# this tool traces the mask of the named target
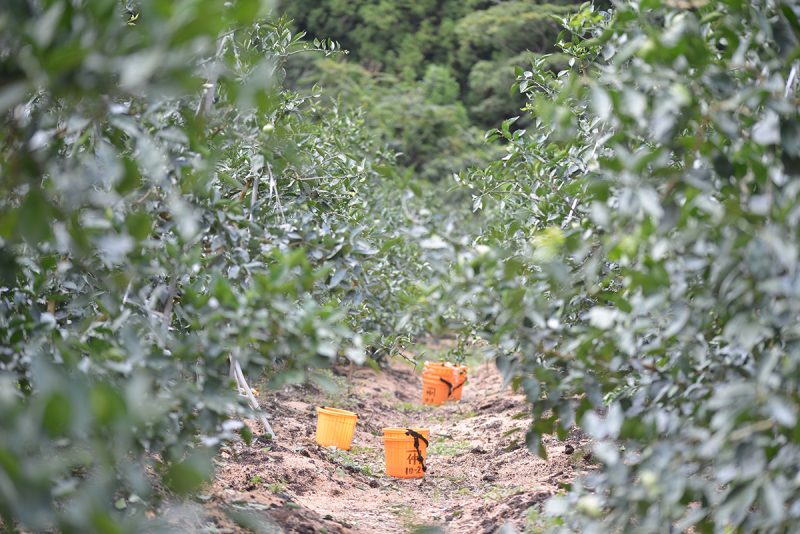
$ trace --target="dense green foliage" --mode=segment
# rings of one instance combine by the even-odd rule
[[[350,1],[342,0],[284,2],[283,8],[289,17],[301,28],[313,37],[336,40],[351,54],[355,61],[363,64],[373,71],[382,71],[398,73],[410,80],[419,78],[423,73],[424,65],[430,63],[449,64],[451,51],[455,48],[454,27],[457,21],[473,9],[476,3],[450,0],[403,1],[399,2],[367,0]]]
[[[364,123],[365,133],[397,152],[396,172],[415,176],[433,182],[441,181],[450,177],[453,172],[486,163],[499,154],[497,149],[484,143],[483,131],[471,124],[464,107],[458,99],[458,85],[448,69],[431,64],[420,82],[411,84],[400,82],[392,76],[383,76],[377,79],[363,68],[355,64],[326,61],[318,63],[311,76],[323,89],[326,96],[336,99],[337,105],[345,109],[364,109]]]
[[[495,2],[478,1],[456,2],[449,0],[410,2],[379,0],[340,1],[328,0],[321,2],[284,2],[282,7],[298,29],[307,32],[310,38],[333,39],[348,51],[348,55],[318,62],[318,68],[324,72],[320,85],[327,91],[333,91],[345,102],[355,102],[366,110],[367,125],[376,137],[386,140],[401,153],[398,163],[423,178],[438,181],[472,165],[489,163],[493,154],[481,142],[484,129],[497,126],[509,116],[519,115],[525,99],[518,93],[509,93],[509,87],[514,83],[514,67],[529,65],[531,58],[555,51],[555,43],[562,28],[558,20],[577,9],[576,2],[548,3],[526,0]],[[450,90],[431,97],[430,84],[433,78],[446,81]],[[320,73],[312,71],[311,80],[320,81]]]
[[[288,7],[318,39],[306,41],[262,1],[140,0],[29,0],[0,6],[0,519],[5,527],[72,532],[136,532],[160,526],[146,512],[164,513],[161,501],[190,493],[209,477],[215,448],[225,440],[252,437],[240,418],[250,412],[228,373],[231,358],[273,387],[310,380],[329,385],[318,369],[341,359],[377,358],[418,334],[456,328],[486,341],[508,381],[529,396],[535,420],[526,442],[539,453],[542,434],[564,434],[577,424],[593,438],[598,467],[546,506],[556,530],[567,532],[788,532],[800,519],[798,224],[800,185],[800,13],[793,3],[755,0],[618,2],[611,10],[540,5],[530,2],[299,2]],[[512,81],[526,104],[524,117],[505,120],[484,145],[474,123],[518,114],[501,71],[530,60]],[[558,57],[524,52],[555,40],[559,30],[544,14],[566,14]],[[340,54],[330,37],[352,48],[354,61],[311,60]]]
[[[0,10],[0,42],[4,76],[0,90],[0,112],[4,116],[0,152],[0,347],[0,517],[6,525],[77,532],[141,531],[144,510],[158,505],[153,486],[162,483],[179,494],[191,491],[209,475],[211,456],[221,440],[249,433],[238,418],[248,412],[228,373],[230,357],[257,376],[266,372],[273,387],[310,379],[326,386],[326,377],[313,371],[344,357],[359,363],[426,327],[427,272],[418,257],[430,233],[412,222],[420,203],[390,180],[394,155],[368,137],[359,114],[318,107],[314,96],[284,89],[281,77],[287,58],[300,52],[326,54],[330,51],[302,42],[282,23],[269,22],[267,6],[256,0],[221,3],[163,0],[131,2],[126,13],[118,0],[97,0],[83,6],[64,0],[22,2]]]
[[[574,11],[577,3],[569,0],[552,4],[528,0],[512,0],[499,2],[438,0],[395,2],[384,0],[361,0],[355,1],[328,0],[321,2],[286,2],[283,9],[297,26],[316,38],[336,40],[349,52],[352,60],[363,65],[373,72],[393,73],[408,81],[421,79],[428,65],[433,64],[454,68],[463,82],[472,65],[481,60],[504,59],[524,51],[545,52],[554,50],[556,39],[561,28],[554,16]]]
[[[518,86],[528,97],[534,124],[525,132],[498,131],[508,144],[504,160],[464,177],[491,222],[479,241],[492,248],[470,264],[461,290],[477,308],[475,330],[498,347],[498,366],[531,400],[535,420],[527,439],[532,450],[539,450],[542,433],[564,433],[576,422],[595,439],[594,452],[602,467],[547,507],[563,520],[563,532],[672,532],[693,528],[698,532],[787,532],[796,528],[800,511],[800,439],[797,429],[800,358],[797,351],[798,201],[800,179],[797,62],[800,52],[800,27],[796,5],[767,2],[718,1],[693,10],[671,7],[672,2],[648,1],[618,4],[610,16],[588,8],[569,21],[573,37],[562,45],[570,66],[556,75],[538,65],[519,74]]]

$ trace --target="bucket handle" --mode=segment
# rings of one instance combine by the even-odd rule
[[[444,383],[448,386],[448,399],[452,394],[454,390],[453,384],[441,377],[439,377],[439,380]]]
[[[406,428],[406,435],[413,437],[414,441],[414,447],[416,451],[417,455],[417,460],[421,465],[423,473],[425,473],[427,469],[425,463],[424,458],[421,453],[419,446],[419,441],[420,439],[424,442],[427,448],[429,443],[427,439],[421,434],[409,428]]]
[[[464,380],[457,385],[453,387],[452,386],[452,391],[451,393],[462,387],[466,382],[466,380]]]

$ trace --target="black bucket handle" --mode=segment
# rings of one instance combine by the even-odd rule
[[[427,448],[429,443],[427,439],[421,434],[407,427],[405,434],[414,438],[414,447],[416,451],[417,455],[417,460],[421,465],[423,473],[425,473],[427,469],[426,465],[419,446],[419,441],[422,440]]]

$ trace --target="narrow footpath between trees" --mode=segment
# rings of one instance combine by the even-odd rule
[[[472,367],[462,401],[434,408],[420,405],[421,377],[409,362],[397,359],[381,374],[367,367],[354,369],[349,393],[346,389],[348,368],[336,369],[331,379],[342,384],[342,391],[332,396],[306,385],[260,396],[271,415],[277,438],[273,443],[260,441],[248,446],[241,442],[224,449],[218,459],[216,479],[193,514],[197,529],[212,532],[416,532],[435,526],[446,532],[493,532],[507,522],[520,531],[535,531],[546,523],[539,513],[544,500],[592,464],[587,441],[574,432],[566,442],[550,437],[544,439],[549,458],[544,461],[528,451],[523,442],[530,421],[524,397],[502,387],[502,379],[491,362]],[[428,427],[432,433],[425,479],[403,480],[385,477],[381,428],[392,426]],[[337,406],[360,414],[351,450],[342,452],[315,444],[316,405]]]

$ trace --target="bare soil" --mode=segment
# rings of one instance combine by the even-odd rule
[[[502,386],[502,378],[491,363],[471,367],[461,402],[435,407],[421,406],[421,375],[410,363],[398,359],[380,374],[369,368],[337,369],[330,377],[344,388],[333,396],[311,386],[297,387],[260,395],[266,411],[271,414],[276,437],[272,442],[236,443],[222,450],[218,458],[216,480],[203,497],[198,527],[217,532],[365,533],[382,532],[494,532],[506,523],[521,531],[535,532],[544,525],[540,512],[542,503],[580,472],[591,468],[587,442],[576,430],[565,442],[546,436],[547,461],[535,456],[525,448],[525,432],[530,422],[525,398]],[[405,480],[387,477],[384,473],[382,427],[429,427],[431,435],[427,456],[428,471],[423,479]],[[356,411],[359,416],[351,451],[340,451],[315,444],[316,405],[332,406]]]

